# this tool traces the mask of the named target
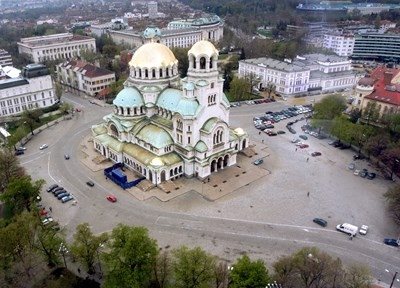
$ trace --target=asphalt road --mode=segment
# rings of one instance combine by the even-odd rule
[[[80,162],[80,144],[83,138],[90,133],[90,126],[101,121],[102,117],[113,110],[109,107],[101,107],[91,103],[86,99],[70,95],[63,98],[83,110],[74,117],[40,133],[27,144],[27,152],[19,158],[32,177],[45,179],[48,185],[56,182],[66,188],[78,201],[78,205],[62,204],[50,194],[43,192],[43,203],[53,208],[53,216],[66,230],[69,241],[77,224],[88,221],[95,233],[110,231],[119,223],[146,226],[162,248],[172,248],[182,245],[199,246],[229,261],[234,261],[243,251],[256,258],[261,258],[269,265],[280,256],[293,252],[305,246],[316,246],[334,256],[340,257],[345,264],[357,262],[368,264],[376,278],[390,284],[392,274],[384,271],[400,271],[400,250],[383,244],[382,239],[388,236],[395,237],[398,233],[385,213],[382,195],[389,184],[380,178],[373,182],[353,176],[345,169],[352,152],[336,150],[320,140],[310,138],[310,146],[323,152],[323,157],[306,162],[309,151],[294,152],[294,147],[289,140],[294,136],[287,134],[271,139],[258,133],[252,125],[252,117],[268,110],[277,111],[288,103],[273,103],[239,107],[231,109],[231,124],[245,128],[249,132],[253,141],[259,145],[264,138],[272,152],[270,158],[262,164],[272,171],[271,175],[253,183],[247,187],[215,202],[207,202],[196,193],[189,193],[167,203],[161,203],[155,200],[141,202],[106,180],[101,172],[94,173]],[[334,230],[339,221],[370,225],[372,231],[365,237],[358,236],[352,241],[345,235]],[[316,227],[310,220],[316,216],[328,218],[329,224],[327,228]],[[119,202],[111,203],[105,200],[105,196],[111,193],[117,196]],[[95,182],[95,187],[89,187],[84,183],[89,179]],[[46,142],[50,148],[41,151],[37,148]],[[63,154],[71,154],[71,160],[64,160]],[[310,197],[305,196],[308,190]]]

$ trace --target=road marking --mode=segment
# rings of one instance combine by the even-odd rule
[[[23,162],[21,162],[21,165],[27,164],[31,162],[35,161],[40,158],[41,158],[47,154],[42,154],[37,157],[27,161]]]
[[[311,232],[307,229],[303,229],[303,231],[307,232]]]
[[[47,164],[48,168],[48,174],[53,181],[56,182],[58,181],[51,175],[50,170],[50,162],[51,152],[49,152],[48,155],[48,164],[47,162],[48,166]],[[61,180],[58,182],[61,183]]]

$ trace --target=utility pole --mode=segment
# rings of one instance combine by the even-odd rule
[[[399,272],[395,272],[394,276],[393,277],[392,281],[390,285],[390,288],[392,288],[394,282],[398,273]]]

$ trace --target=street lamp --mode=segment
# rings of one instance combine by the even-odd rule
[[[395,280],[398,282],[400,282],[400,279],[396,279],[398,273],[397,270],[394,274],[389,288],[392,288]],[[385,269],[385,272],[389,273],[391,272],[387,269]]]
[[[62,255],[65,267],[66,269],[67,267],[66,259],[65,257],[66,253],[68,253],[69,252],[67,248],[63,242],[60,244],[59,251],[61,254]]]

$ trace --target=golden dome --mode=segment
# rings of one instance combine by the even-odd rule
[[[245,134],[244,130],[242,128],[238,127],[239,128],[234,129],[234,133],[240,136]]]
[[[145,68],[159,68],[171,66],[178,63],[178,62],[171,50],[166,46],[162,44],[158,43],[148,43],[143,45],[138,49],[137,49],[128,65],[132,67]]]
[[[195,57],[202,55],[207,55],[205,56],[211,57],[214,55],[218,55],[218,51],[215,47],[211,42],[205,40],[201,40],[201,41],[195,43],[192,47],[188,52],[188,55],[192,54]]]

